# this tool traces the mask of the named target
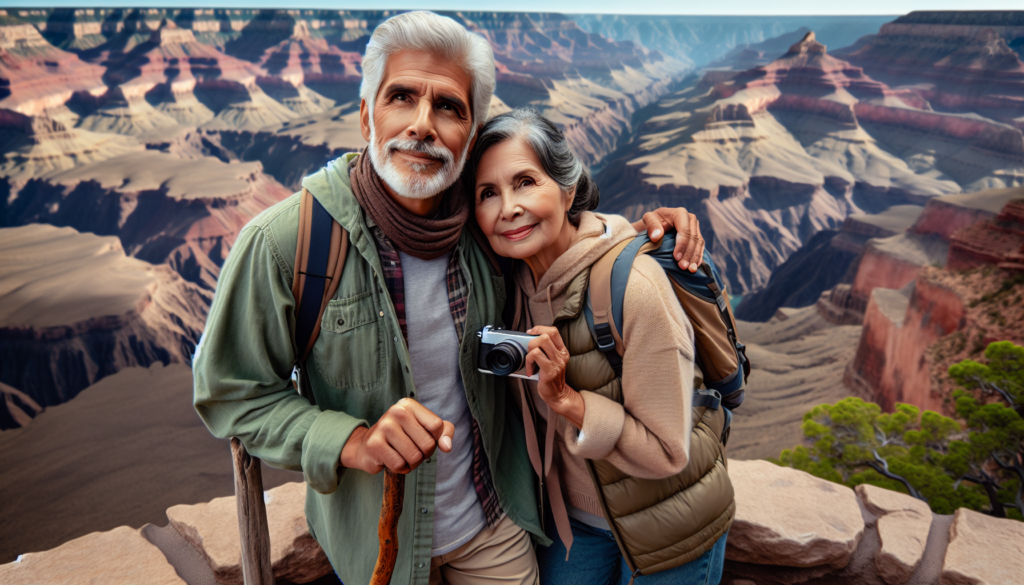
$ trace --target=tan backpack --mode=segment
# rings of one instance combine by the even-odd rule
[[[716,409],[723,405],[726,409],[727,423],[732,420],[730,411],[740,406],[744,397],[744,385],[751,368],[745,353],[745,347],[738,339],[729,299],[716,268],[709,254],[705,250],[702,264],[697,273],[682,270],[674,260],[675,232],[668,232],[659,244],[655,244],[644,234],[622,242],[607,253],[592,266],[585,313],[593,338],[619,378],[622,374],[622,357],[624,350],[622,338],[624,298],[633,262],[638,255],[647,254],[656,260],[668,276],[677,297],[694,330],[696,361],[703,374],[703,387],[695,391],[693,406],[705,406]]]

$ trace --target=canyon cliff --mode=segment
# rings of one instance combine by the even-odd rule
[[[1024,189],[1017,188],[941,198],[929,203],[916,223],[903,235],[870,242],[862,257],[854,284],[844,300],[864,299],[863,331],[854,360],[846,370],[844,381],[850,387],[890,410],[897,402],[906,402],[922,408],[951,414],[950,397],[953,387],[946,371],[951,364],[966,358],[977,359],[989,342],[999,340],[1024,341],[1019,326],[1024,316],[1019,310],[1024,299],[1024,281],[1019,277],[1024,266],[1019,260],[1024,252]]]
[[[126,256],[119,240],[46,225],[31,225],[22,227],[0,229],[0,300],[0,381],[27,395],[37,406],[46,407],[68,401],[90,384],[125,367],[163,363],[189,363],[202,329],[211,294],[184,280],[167,265],[155,265]],[[23,404],[29,411],[33,404]]]
[[[708,71],[702,78],[692,78],[659,103],[644,110],[645,120],[631,139],[596,177],[604,194],[602,209],[635,218],[655,206],[684,206],[699,216],[710,253],[722,269],[734,295],[766,287],[770,273],[819,231],[839,228],[850,213],[876,213],[895,205],[920,205],[933,197],[961,191],[961,186],[944,176],[920,172],[878,140],[861,124],[862,119],[890,115],[897,119],[926,105],[917,95],[894,90],[866,75],[861,69],[829,55],[811,31],[784,55],[768,64],[743,71]]]

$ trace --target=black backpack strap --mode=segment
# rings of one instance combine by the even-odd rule
[[[739,388],[726,393],[724,400],[728,408],[736,408],[742,404],[744,397],[744,391],[742,385],[750,375],[750,363],[745,353],[745,345],[740,342],[735,331],[734,323],[722,290],[719,286],[709,262],[705,261],[700,267],[709,279],[708,287],[715,297],[715,303],[727,330],[728,336],[734,347],[742,370],[742,378],[729,385],[735,385],[738,381]]]
[[[296,317],[296,346],[301,356],[300,361],[305,361],[313,332],[319,320],[321,304],[328,282],[327,270],[330,251],[331,230],[333,219],[319,201],[312,197],[313,204],[307,260],[305,266],[301,268],[300,273],[305,276],[305,283],[302,290]]]
[[[292,290],[296,303],[295,345],[298,356],[295,366],[296,385],[300,395],[304,396],[313,404],[317,404],[308,379],[304,372],[306,360],[320,332],[320,325],[323,314],[338,288],[348,249],[348,234],[333,218],[313,195],[303,188],[300,206],[300,216]]]

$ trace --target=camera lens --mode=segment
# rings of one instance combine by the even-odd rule
[[[525,353],[522,346],[517,343],[510,341],[504,341],[497,344],[486,354],[485,359],[488,369],[492,371],[495,375],[506,376],[522,368],[525,363]]]

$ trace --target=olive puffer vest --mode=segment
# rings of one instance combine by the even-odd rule
[[[692,430],[688,464],[679,474],[658,480],[636,478],[625,474],[606,461],[586,460],[607,521],[634,576],[653,573],[677,567],[696,559],[713,546],[729,529],[735,514],[734,491],[728,475],[724,445],[721,440],[725,424],[724,410],[695,406],[692,410]],[[567,290],[565,304],[553,321],[571,355],[565,376],[567,384],[577,390],[588,390],[622,403],[622,384],[593,339],[582,309],[585,301],[590,272],[588,268],[575,278]]]

